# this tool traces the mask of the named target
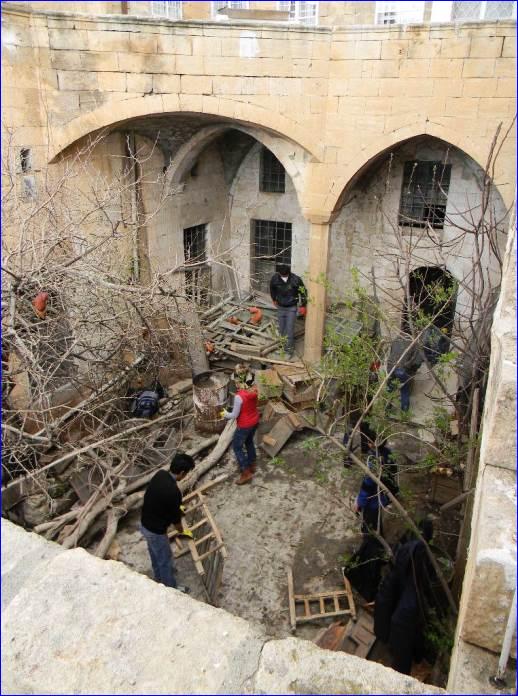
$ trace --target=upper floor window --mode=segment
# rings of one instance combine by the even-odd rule
[[[174,19],[182,19],[182,1],[170,1],[166,0],[164,1],[151,1],[151,13],[156,16],[162,16]]]
[[[436,161],[412,161],[405,162],[399,214],[399,224],[403,226],[423,227],[430,226],[437,229],[443,229],[446,212],[446,207],[451,175],[451,165]]]
[[[509,19],[516,17],[516,2],[510,1],[497,1],[493,0],[473,2],[473,1],[462,0],[452,2],[451,17],[451,21],[462,20],[469,21],[486,20]]]
[[[288,11],[290,20],[294,22],[309,25],[316,25],[318,22],[318,1],[306,1],[280,0],[278,3],[278,9],[284,11]]]
[[[398,24],[419,23],[423,22],[425,2],[418,2],[395,1],[393,2],[376,2],[376,6],[375,11],[376,15],[375,24]]]
[[[223,10],[224,8],[233,9],[249,9],[249,2],[241,0],[226,0],[220,1],[212,2],[212,15],[217,16],[219,10]]]
[[[285,170],[283,166],[271,151],[264,146],[261,151],[260,170],[260,191],[266,192],[285,193]]]

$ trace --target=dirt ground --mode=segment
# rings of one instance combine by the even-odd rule
[[[287,586],[287,569],[292,567],[296,593],[341,589],[343,585],[341,578],[342,557],[356,548],[361,540],[359,519],[352,512],[352,502],[361,482],[361,472],[343,469],[340,458],[328,458],[323,451],[309,452],[304,448],[304,442],[311,434],[309,430],[294,435],[277,458],[271,459],[259,451],[258,470],[252,482],[244,486],[234,485],[237,472],[233,454],[229,451],[220,464],[198,483],[204,483],[224,473],[230,473],[230,478],[206,492],[207,503],[221,531],[228,552],[220,595],[220,606],[230,612],[262,626],[270,636],[279,637],[290,635]],[[127,519],[117,538],[120,549],[118,558],[137,571],[152,576],[146,545],[138,530],[139,512]],[[193,597],[205,601],[203,589],[189,554],[177,560],[179,582],[189,585]],[[296,635],[311,639],[323,626],[319,624],[298,627]]]
[[[206,500],[224,539],[228,554],[225,564],[219,602],[220,606],[231,613],[261,625],[268,635],[279,638],[290,635],[287,583],[287,570],[292,567],[296,594],[343,589],[341,570],[345,560],[361,543],[360,520],[353,512],[353,504],[363,475],[357,468],[343,468],[342,457],[321,441],[319,447],[308,449],[307,443],[315,438],[313,431],[305,430],[293,435],[278,457],[271,459],[258,449],[258,471],[252,482],[244,486],[236,486],[237,468],[232,450],[197,485],[203,484],[225,473],[230,478],[206,492]],[[140,511],[127,518],[117,537],[119,549],[118,558],[138,572],[152,576],[146,545],[138,529]],[[206,601],[202,585],[189,554],[176,560],[179,582],[188,585],[194,598]],[[410,506],[421,505],[426,494],[427,482],[414,475],[410,485],[407,475],[400,483]],[[389,541],[395,541],[402,530],[400,521],[389,510],[384,513],[385,534]],[[331,619],[297,626],[297,636],[312,640]],[[359,606],[363,604],[362,598],[356,595]],[[187,450],[190,445],[187,440],[183,445]]]

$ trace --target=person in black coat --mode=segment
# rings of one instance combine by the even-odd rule
[[[418,539],[403,542],[396,551],[393,568],[381,584],[375,599],[374,628],[375,634],[378,639],[388,644],[392,657],[392,668],[404,674],[410,674],[413,661],[420,662],[423,656],[423,634],[426,623],[426,608],[429,604],[432,595],[430,581],[433,571],[426,552],[425,544]],[[420,525],[423,536],[427,542],[431,540],[433,533],[431,520],[424,520]]]
[[[302,316],[306,315],[307,293],[304,283],[301,278],[292,272],[288,265],[280,265],[277,272],[274,273],[270,281],[270,292],[272,300],[277,309],[278,329],[281,337],[286,337],[286,350],[290,358],[294,356],[294,333],[295,321],[298,313]]]

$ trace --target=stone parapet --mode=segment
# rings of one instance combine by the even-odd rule
[[[8,597],[2,616],[2,693],[92,694],[152,694],[341,693],[346,694],[369,693],[418,694],[445,693],[376,663],[340,653],[325,651],[308,642],[292,638],[274,641],[268,640],[259,627],[158,584],[117,562],[99,560],[81,549],[66,551],[2,519],[2,569],[3,591]]]

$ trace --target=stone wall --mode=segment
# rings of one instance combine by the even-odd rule
[[[81,549],[67,551],[2,519],[2,681],[2,694],[36,693],[91,694],[269,694],[331,693],[354,694],[437,694],[445,692],[375,663],[341,653],[325,651],[308,642],[296,639],[268,640],[259,627],[165,587],[117,562],[99,560]]]
[[[492,332],[492,349],[489,379],[485,403],[479,466],[472,520],[468,559],[463,583],[462,594],[449,686],[453,691],[462,687],[465,669],[462,658],[465,652],[465,643],[496,653],[500,652],[516,583],[516,376],[516,239],[514,217],[511,223],[501,293],[495,314]],[[516,657],[516,637],[513,638],[512,653]]]

